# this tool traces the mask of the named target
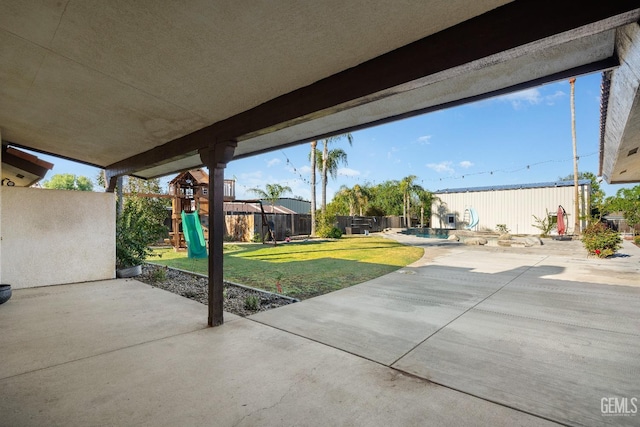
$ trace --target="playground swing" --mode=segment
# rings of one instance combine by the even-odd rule
[[[273,221],[268,221],[264,208],[262,201],[257,199],[253,199],[251,200],[235,200],[234,203],[249,204],[256,204],[260,207],[261,223],[261,230],[260,234],[262,243],[265,244],[268,239],[276,243],[276,238],[274,229],[274,225]]]

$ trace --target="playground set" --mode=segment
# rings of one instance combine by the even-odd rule
[[[176,251],[188,250],[188,258],[206,258],[209,230],[209,207],[208,196],[209,176],[203,169],[196,169],[183,172],[169,182],[169,195],[172,199],[172,213],[171,218],[172,230],[169,234],[171,244]],[[231,202],[243,204],[249,203],[259,205],[262,222],[262,238],[263,244],[267,237],[274,239],[273,229],[268,221],[261,200],[235,200],[235,180],[224,180],[224,198],[225,204]]]

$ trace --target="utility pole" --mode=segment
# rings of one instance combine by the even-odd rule
[[[574,227],[574,235],[578,235],[581,233],[580,226],[580,213],[579,209],[580,205],[579,200],[578,171],[578,158],[577,151],[576,132],[575,109],[575,78],[571,78],[569,81],[571,89],[570,103],[571,107],[572,135],[573,151],[574,173],[574,216],[575,220]]]

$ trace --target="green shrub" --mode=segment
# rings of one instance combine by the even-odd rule
[[[329,238],[339,238],[342,236],[342,232],[339,228],[335,226],[336,220],[335,215],[326,215],[318,214],[317,224],[316,235],[320,237]]]
[[[122,215],[116,219],[116,264],[117,268],[124,268],[131,267],[142,264],[151,253],[151,251],[148,246],[164,236],[166,232],[166,228],[163,223],[166,212],[163,206],[148,206],[143,198],[131,197],[125,200]]]
[[[260,233],[254,233],[252,240],[252,242],[257,243],[262,243],[262,237]]]
[[[256,311],[259,309],[260,303],[260,298],[256,295],[248,295],[245,299],[244,303],[245,307],[247,310]]]
[[[640,236],[636,236],[635,238],[634,236],[634,243],[638,246],[640,246]]]
[[[506,225],[507,224],[497,224],[496,226],[496,230],[497,230],[499,234],[509,234],[510,231]]]
[[[334,226],[332,227],[326,226],[324,226],[319,229],[318,229],[316,234],[320,237],[327,238],[332,238],[337,239],[341,237],[342,236],[342,232],[339,228]]]
[[[539,218],[535,215],[533,215],[534,220],[536,224],[532,224],[533,227],[538,228],[541,232],[541,237],[547,237],[555,225],[549,216],[549,213],[547,209],[545,217]]]
[[[167,278],[167,268],[165,267],[157,267],[155,268],[154,268],[151,274],[151,280],[154,282],[164,282]]]
[[[611,256],[621,247],[622,240],[617,232],[607,227],[604,223],[599,222],[591,225],[584,231],[582,241],[589,254],[604,258]]]

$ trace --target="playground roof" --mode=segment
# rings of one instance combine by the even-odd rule
[[[243,202],[240,201],[236,202],[224,202],[224,211],[227,213],[261,213],[260,205],[259,202]],[[276,213],[277,214],[296,214],[296,212],[292,210],[282,206],[277,205],[273,206],[267,203],[263,203],[263,208],[265,213],[270,214]]]
[[[615,28],[639,21],[640,11],[637,0],[586,3],[577,7],[574,1],[542,0],[467,0],[396,2],[373,0],[302,2],[282,0],[263,2],[88,1],[46,2],[3,0],[0,4],[0,118],[3,142],[107,168],[107,175],[162,176],[203,165],[198,151],[224,141],[237,141],[234,158],[238,158],[558,80],[618,66],[620,62],[615,49]],[[624,125],[629,115],[608,112]],[[640,108],[637,102],[628,104],[631,111]]]
[[[190,176],[195,180],[195,184],[200,185],[204,185],[209,183],[209,176],[204,170],[200,169],[193,169],[191,170],[185,171],[179,174],[170,181],[169,184],[174,184],[178,182],[186,179]]]

